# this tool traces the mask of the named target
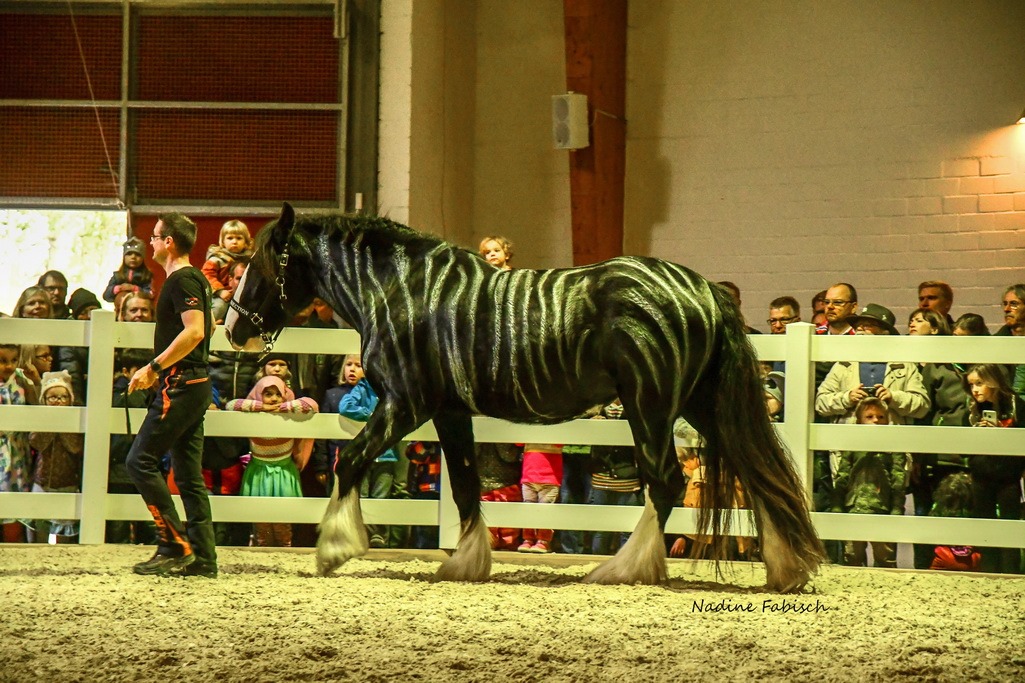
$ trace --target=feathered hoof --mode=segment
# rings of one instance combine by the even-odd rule
[[[492,563],[490,536],[480,517],[477,517],[474,521],[470,522],[461,535],[456,551],[445,560],[431,579],[432,582],[452,581],[471,582],[483,582],[489,580]]]
[[[317,571],[322,576],[327,576],[351,558],[362,556],[367,552],[369,545],[366,529],[362,522],[357,491],[353,490],[342,499],[332,498],[320,525],[317,543],[316,560]]]
[[[617,556],[601,564],[585,576],[582,582],[589,584],[614,585],[661,585],[667,582],[668,576],[665,560],[660,558],[649,563],[643,564],[621,562]]]
[[[780,566],[775,563],[771,564],[767,562],[766,567],[767,576],[766,589],[773,592],[784,593],[800,593],[811,579],[812,572],[803,567],[799,563],[793,562]]]

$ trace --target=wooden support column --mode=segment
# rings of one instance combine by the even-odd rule
[[[590,146],[569,152],[571,196],[573,265],[583,265],[622,255],[625,159],[625,107],[627,0],[564,0],[567,89],[588,96],[590,128]]]

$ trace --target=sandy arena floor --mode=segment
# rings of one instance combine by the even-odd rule
[[[128,566],[151,555],[146,547],[0,546],[0,681],[360,681],[760,681],[1025,681],[1025,579],[826,567],[814,582],[813,593],[787,597],[761,592],[762,566],[734,564],[722,583],[715,583],[708,564],[672,560],[670,587],[589,586],[577,582],[592,565],[586,557],[498,555],[491,582],[483,584],[432,584],[427,581],[440,560],[440,552],[373,551],[330,579],[315,576],[312,552],[221,549],[222,576],[217,580],[139,577]]]

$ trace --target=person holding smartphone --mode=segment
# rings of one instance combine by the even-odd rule
[[[972,478],[974,517],[981,518],[1018,520],[1022,518],[1021,481],[1025,466],[1025,456],[972,455],[969,459],[969,468]],[[1025,402],[1013,392],[1004,368],[996,364],[980,364],[972,366],[964,377],[964,387],[970,397],[967,423],[973,427],[995,428],[1018,427],[1025,425]],[[982,553],[982,571],[1017,574],[1022,572],[1020,548],[983,548]]]

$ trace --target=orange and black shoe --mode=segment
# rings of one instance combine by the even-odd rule
[[[191,552],[181,555],[173,555],[162,553],[158,550],[153,557],[146,561],[134,565],[133,570],[136,574],[145,575],[153,575],[162,576],[171,574],[181,572],[195,561],[195,555]]]

